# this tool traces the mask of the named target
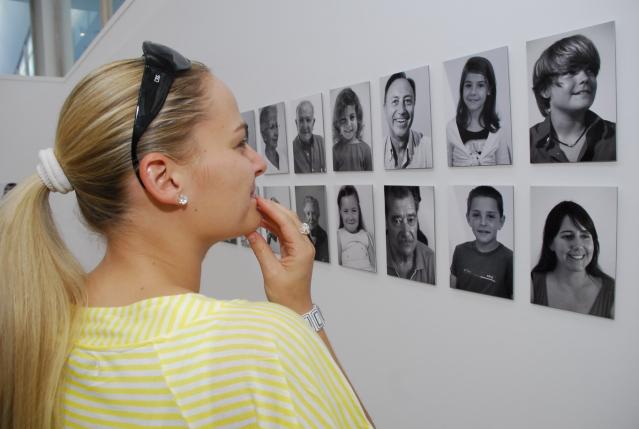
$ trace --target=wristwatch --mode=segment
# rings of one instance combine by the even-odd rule
[[[319,307],[315,303],[311,310],[303,315],[302,316],[307,322],[312,329],[316,332],[320,331],[324,328],[325,324],[325,319],[324,319]]]

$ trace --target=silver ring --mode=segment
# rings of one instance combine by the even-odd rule
[[[302,223],[299,228],[299,232],[304,235],[309,235],[310,233],[310,226],[307,224],[309,223]]]

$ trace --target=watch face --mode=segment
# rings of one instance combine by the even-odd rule
[[[321,330],[324,327],[325,323],[324,319],[319,308],[315,305],[309,312],[303,315],[303,317],[307,322],[311,328],[317,332]]]

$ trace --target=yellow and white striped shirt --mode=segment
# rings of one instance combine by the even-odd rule
[[[196,293],[155,298],[122,307],[85,309],[81,334],[68,360],[64,397],[65,428],[150,428],[244,428],[248,427],[291,428],[370,428],[369,424],[350,386],[321,340],[297,314],[279,305],[241,301],[218,301]]]

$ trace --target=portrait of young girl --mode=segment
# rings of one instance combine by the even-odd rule
[[[334,171],[372,171],[372,155],[370,146],[371,136],[370,127],[365,125],[370,123],[370,93],[369,82],[340,89],[331,90],[332,123],[333,139],[334,143],[333,150],[333,163]]]
[[[337,231],[338,255],[338,262],[342,266],[376,273],[376,263],[372,195],[372,186],[358,186],[346,185],[339,188],[337,199],[339,225]],[[366,208],[366,213],[362,213],[362,205]],[[369,218],[366,223],[364,217]]]
[[[512,164],[512,142],[511,138],[507,48],[504,47],[469,57],[465,57],[450,61],[445,64],[452,93],[456,103],[455,117],[450,120],[446,129],[449,166],[459,167]]]

